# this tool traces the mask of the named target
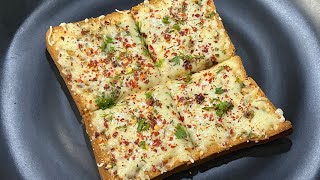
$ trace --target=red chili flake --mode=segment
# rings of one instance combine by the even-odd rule
[[[202,94],[195,94],[195,98],[197,103],[200,104],[202,104],[205,98]]]
[[[196,17],[200,17],[200,14],[195,14]]]
[[[72,78],[72,75],[70,74],[68,74],[66,78],[68,82],[70,82]]]
[[[180,88],[181,87],[183,89],[185,89],[187,85],[185,84],[181,84]]]
[[[161,140],[159,139],[155,139],[152,145],[153,146],[157,147],[158,146],[161,144]]]
[[[208,46],[205,46],[202,51],[203,52],[207,53],[208,51]]]
[[[134,144],[137,145],[139,144],[139,139],[138,139],[134,141]]]
[[[189,128],[193,127],[191,125],[187,124],[187,127]]]
[[[216,62],[216,57],[214,56],[212,56],[211,59],[212,62]]]
[[[155,136],[158,136],[160,133],[156,131],[157,132],[153,132],[151,133]]]
[[[90,30],[82,30],[81,33],[82,35],[86,35],[89,31]]]
[[[171,37],[171,35],[170,34],[166,34],[165,33],[164,38],[166,41],[170,41]]]
[[[192,65],[190,61],[189,60],[185,60],[187,61],[184,61],[183,66],[186,70],[191,70],[192,69]]]
[[[105,128],[108,128],[108,121],[105,121],[104,124]]]
[[[152,171],[155,172],[156,172],[157,169],[156,168],[153,164],[152,167]]]
[[[192,27],[193,31],[195,31],[196,33],[197,29],[196,27]]]
[[[95,132],[95,138],[99,137],[100,134],[97,132]]]
[[[183,116],[179,116],[179,119],[182,123],[184,121],[184,117]]]
[[[88,63],[88,67],[95,67],[93,68],[97,67],[98,63],[98,61],[96,60],[90,60],[89,65]]]
[[[104,89],[107,90],[111,87],[107,84],[105,84]]]
[[[117,131],[113,133],[112,137],[115,138],[117,137],[118,133]]]
[[[127,141],[123,141],[123,142],[127,147],[129,144],[129,142]]]
[[[169,139],[169,141],[172,141],[173,139],[172,135]]]
[[[234,129],[230,129],[229,133],[232,135],[234,133],[233,130]]]
[[[151,51],[155,50],[154,49],[152,45],[149,45],[149,50]]]
[[[131,81],[130,79],[127,83],[126,81],[126,85],[132,88],[134,88],[138,87],[138,85],[137,81],[131,79]]]
[[[166,151],[168,150],[166,148],[162,146],[161,149],[161,150]]]

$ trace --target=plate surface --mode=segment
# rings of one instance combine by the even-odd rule
[[[0,8],[0,52],[1,56],[0,71],[0,179],[98,179],[99,177],[86,135],[83,128],[79,114],[59,74],[45,48],[45,33],[50,25],[58,25],[62,22],[72,22],[109,13],[117,9],[121,10],[129,8],[140,2],[132,0],[92,0],[72,1],[68,0],[40,1],[35,0],[25,1],[12,0],[3,2]],[[191,170],[173,175],[169,179],[187,178],[202,179],[313,179],[320,178],[320,92],[320,3],[315,0],[255,0],[216,0],[216,5],[230,36],[243,60],[249,75],[255,79],[275,105],[283,109],[286,117],[293,122],[294,132],[289,139],[282,139],[271,143],[246,150],[242,150],[206,163]]]

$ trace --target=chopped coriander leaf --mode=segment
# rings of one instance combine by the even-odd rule
[[[224,48],[222,51],[223,54],[226,54],[226,50]]]
[[[215,94],[221,94],[225,92],[224,88],[223,90],[222,87],[219,87],[215,89]]]
[[[117,93],[115,90],[114,92],[113,92],[107,96],[103,95],[99,96],[96,100],[97,101],[95,101],[99,108],[100,109],[104,109],[102,110],[109,108],[110,108],[116,105]]]
[[[113,118],[113,114],[110,114],[104,113],[100,116],[103,118],[109,120],[107,121],[111,121]]]
[[[172,28],[175,30],[180,31],[181,29],[179,25],[180,24],[174,24]]]
[[[188,83],[190,83],[192,79],[191,75],[192,74],[188,73],[185,78],[185,82]]]
[[[208,111],[215,109],[215,107],[204,107],[201,109]]]
[[[116,127],[116,129],[126,129],[128,127],[125,125],[121,126]]]
[[[169,17],[167,16],[165,16],[162,20],[163,23],[165,24],[169,24]]]
[[[143,54],[146,56],[150,56],[150,52],[149,51],[146,47],[143,47]]]
[[[217,72],[217,74],[221,72],[221,71],[225,69],[225,67],[224,66],[220,66]]]
[[[159,68],[163,66],[162,65],[165,59],[161,59],[155,63],[155,66]]]
[[[114,47],[110,47],[108,50],[109,53],[111,53],[115,52],[115,48]]]
[[[150,124],[145,121],[147,120],[143,118],[139,118],[138,121],[137,132],[145,131],[149,130],[150,126]]]
[[[104,51],[108,50],[109,53],[111,48],[112,53],[114,51],[114,47],[108,47],[110,46],[108,45],[113,43],[113,40],[110,36],[106,36],[106,37],[102,43],[101,49],[103,50],[101,51]]]
[[[144,149],[146,149],[146,142],[144,141],[142,141],[139,143],[141,148]]]
[[[109,36],[107,36],[105,40],[106,44],[107,42],[108,44],[113,43],[113,41],[111,37]]]
[[[213,11],[209,14],[209,18],[214,18],[216,14],[215,11]]]
[[[183,139],[187,137],[188,135],[184,127],[179,123],[179,125],[178,123],[176,127],[175,131],[176,129],[175,135],[177,139]]]
[[[245,86],[245,85],[237,76],[236,81],[238,83],[239,83],[241,88],[244,88]]]
[[[149,99],[147,100],[151,99],[153,94],[152,91],[149,91],[145,92],[146,99]]]
[[[215,105],[216,115],[220,117],[222,117],[225,113],[233,108],[233,104],[229,102],[225,101],[226,102],[219,102],[219,103]]]
[[[171,60],[174,64],[175,65],[180,65],[180,62],[182,58],[181,56],[176,56]]]
[[[141,23],[139,22],[137,22],[135,23],[136,27],[136,30],[140,35],[141,31]]]

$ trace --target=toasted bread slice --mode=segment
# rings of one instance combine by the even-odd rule
[[[91,112],[99,108],[105,108],[114,104],[118,97],[133,92],[147,89],[159,83],[159,73],[149,55],[145,53],[145,49],[144,44],[136,28],[135,23],[129,11],[117,12],[97,18],[93,18],[78,22],[65,24],[49,29],[46,35],[47,44],[47,48],[67,85],[82,115],[87,112]]]
[[[84,120],[88,134],[92,142],[99,171],[102,179],[146,179],[153,178],[161,174],[185,163],[193,160],[190,153],[193,146],[182,122],[167,88],[163,85],[159,85],[147,91],[129,95],[118,103],[117,106],[104,110],[98,110],[87,115]]]
[[[174,80],[167,83],[178,110],[184,119],[184,123],[188,130],[191,138],[197,147],[193,154],[195,159],[202,159],[214,154],[221,152],[245,142],[254,141],[258,142],[264,140],[288,130],[292,128],[291,123],[284,118],[282,110],[275,108],[262,91],[252,79],[247,77],[245,70],[239,57],[235,56],[229,60],[223,62],[212,68],[192,75],[188,82],[181,80]]]
[[[133,7],[131,11],[135,20],[152,56],[156,62],[157,67],[159,68],[162,78],[168,77],[173,78],[192,72],[196,72],[207,68],[218,62],[221,62],[233,56],[235,49],[226,32],[212,0],[178,0],[174,1],[160,0],[150,0]]]

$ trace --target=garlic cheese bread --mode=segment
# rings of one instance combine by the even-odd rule
[[[133,7],[131,11],[118,11],[108,15],[73,23],[63,23],[59,26],[50,28],[46,34],[46,42],[47,48],[68,87],[82,116],[88,134],[91,141],[100,175],[102,179],[147,179],[160,178],[180,170],[189,168],[191,163],[198,164],[212,157],[224,154],[235,148],[244,148],[252,142],[265,142],[286,135],[292,127],[291,123],[284,118],[282,110],[275,108],[255,82],[246,74],[240,58],[235,55],[235,49],[226,32],[212,0],[150,0]]]
[[[143,92],[129,95],[118,103],[118,104],[110,109],[96,111],[87,115],[84,120],[86,127],[94,148],[95,155],[99,170],[102,179],[146,179],[153,178],[182,164],[193,160],[190,153],[193,146],[188,134],[172,100],[168,89],[164,85],[160,85]]]
[[[114,13],[96,18],[87,19],[83,21],[74,23],[62,24],[59,26],[49,29],[46,35],[47,44],[47,48],[58,68],[68,87],[71,92],[81,114],[99,109],[104,109],[114,104],[118,98],[132,92],[144,90],[153,86],[159,83],[159,74],[150,56],[146,52],[145,47],[140,35],[136,29],[135,23],[129,11],[124,11]]]
[[[210,69],[193,74],[187,81],[183,80],[176,80],[168,82],[167,85],[170,90],[178,110],[183,118],[191,139],[194,143],[196,147],[194,155],[194,158],[204,158],[213,154],[218,153],[245,142],[265,140],[277,134],[291,129],[291,123],[284,118],[282,110],[276,109],[252,79],[247,77],[240,58],[236,56],[229,60],[225,61]]]
[[[225,30],[218,14],[212,0],[150,0],[132,8],[131,12],[137,24],[137,26],[144,39],[151,54],[155,61],[156,65],[160,70],[162,78],[174,78],[188,73],[189,72],[194,72],[205,69],[218,62],[221,62],[233,56],[234,54],[234,47]]]

